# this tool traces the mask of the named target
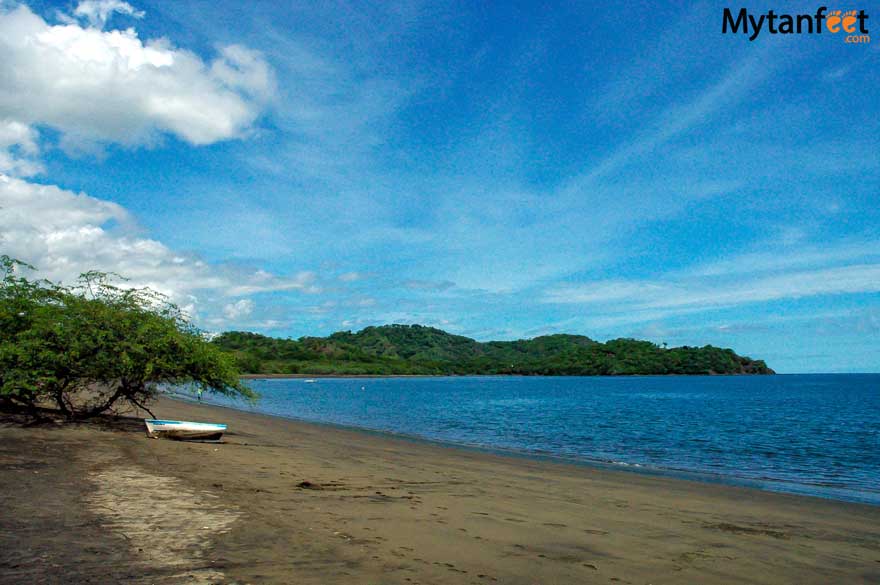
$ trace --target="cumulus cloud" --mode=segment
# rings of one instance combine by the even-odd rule
[[[225,305],[223,309],[223,313],[226,318],[232,320],[236,320],[242,317],[249,316],[253,311],[255,305],[253,301],[249,299],[241,299],[235,302]]]
[[[49,185],[43,185],[0,174],[0,251],[35,265],[42,277],[57,281],[72,282],[80,273],[94,269],[117,273],[126,277],[128,286],[148,286],[167,295],[193,313],[200,309],[199,298],[214,296],[226,299],[256,293],[282,290],[317,291],[316,274],[304,272],[291,277],[282,277],[263,270],[249,270],[238,267],[208,264],[197,257],[181,254],[156,240],[139,236],[134,229],[134,221],[126,209],[117,204]],[[253,309],[252,301],[241,299],[245,302],[231,302],[232,309],[240,316]]]
[[[105,0],[81,3],[76,13],[89,21],[85,26],[75,21],[52,25],[23,5],[11,9],[0,7],[0,118],[28,127],[47,125],[61,132],[63,145],[73,148],[107,142],[135,145],[149,144],[166,132],[197,146],[243,136],[253,125],[265,101],[275,92],[272,72],[259,53],[239,46],[222,47],[215,59],[208,64],[192,52],[175,47],[166,39],[142,40],[134,29],[103,31],[102,26],[113,12],[123,12],[137,17],[140,13],[124,2]]]
[[[126,276],[125,286],[149,287],[167,295],[190,315],[205,322],[248,317],[256,308],[252,299],[229,299],[262,292],[292,290],[312,293],[321,291],[314,273],[304,272],[288,277],[226,264],[209,264],[194,255],[182,254],[140,233],[127,209],[114,203],[26,179],[42,172],[40,130],[51,129],[65,149],[91,148],[112,142],[130,146],[149,145],[167,133],[196,146],[246,135],[275,91],[274,74],[259,52],[237,45],[219,47],[214,60],[206,61],[194,53],[172,45],[167,39],[142,40],[134,29],[104,30],[114,14],[140,19],[145,14],[123,0],[83,0],[71,14],[58,13],[59,24],[50,23],[23,5],[0,2],[0,252],[36,265],[41,277],[70,284],[83,272],[96,269]]]

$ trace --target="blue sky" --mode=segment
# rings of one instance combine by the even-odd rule
[[[571,331],[604,340],[627,335],[675,345],[716,344],[765,360],[780,372],[880,371],[880,97],[880,32],[870,45],[849,45],[831,35],[748,38],[721,34],[722,3],[682,5],[657,2],[484,5],[439,2],[402,4],[130,2],[95,0],[78,4],[1,3],[0,80],[0,123],[0,165],[7,191],[0,185],[0,247],[37,265],[50,277],[68,279],[82,268],[114,270],[169,293],[207,330],[240,329],[296,337],[393,322],[429,324],[486,341]],[[74,38],[82,52],[57,52]],[[754,13],[780,6],[753,4]]]

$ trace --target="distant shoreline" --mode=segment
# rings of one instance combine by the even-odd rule
[[[618,374],[596,375],[538,374],[509,374],[503,373],[481,374],[455,374],[448,374],[244,374],[240,375],[240,379],[330,379],[361,378],[365,379],[374,378],[440,378],[455,377],[459,378],[470,377],[527,377],[531,378],[542,377],[567,378],[578,377],[601,378],[667,377],[681,377],[685,378],[702,377],[734,377],[753,376],[754,374],[741,373],[707,374]]]
[[[433,376],[443,372],[453,375],[526,375],[583,376],[672,374],[691,375],[733,374],[764,375],[775,373],[764,361],[737,354],[733,349],[709,345],[672,347],[643,340],[622,338],[599,342],[583,335],[555,334],[520,340],[483,342],[427,326],[393,324],[367,327],[356,333],[340,331],[325,337],[275,338],[250,332],[228,331],[213,337],[212,343],[233,355],[240,370],[246,372],[270,372],[281,375],[289,371],[292,378],[308,376],[309,371],[344,377],[368,377],[374,374],[396,376]]]
[[[448,375],[444,374],[434,375],[436,374],[244,374],[239,377],[242,379],[307,379],[330,378],[424,378],[447,377],[462,377],[452,374]]]

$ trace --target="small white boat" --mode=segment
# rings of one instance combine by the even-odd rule
[[[148,436],[152,438],[163,437],[180,440],[219,440],[228,427],[224,424],[206,423],[185,421],[145,419]]]
[[[317,381],[314,379],[307,379],[306,378],[305,383],[314,383]]]

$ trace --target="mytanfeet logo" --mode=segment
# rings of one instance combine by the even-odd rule
[[[750,41],[755,41],[762,32],[787,35],[802,34],[828,34],[842,37],[844,42],[850,44],[866,44],[871,42],[867,23],[869,17],[864,10],[829,10],[823,5],[811,14],[798,14],[776,13],[773,9],[763,14],[750,14],[746,8],[741,8],[735,16],[731,8],[724,8],[723,14],[722,33],[741,33],[748,36]]]

